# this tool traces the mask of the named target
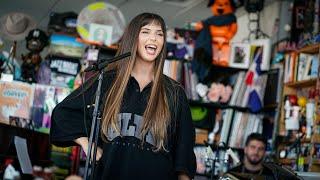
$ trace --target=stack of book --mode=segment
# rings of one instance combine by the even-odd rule
[[[284,79],[284,83],[294,82],[299,81],[308,80],[316,78],[318,73],[319,59],[319,55],[317,54],[313,54],[299,53],[299,55],[298,56],[296,52],[290,52],[292,53],[287,53],[285,56],[285,64]]]

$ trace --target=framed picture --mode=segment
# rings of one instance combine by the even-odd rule
[[[283,81],[285,74],[284,70],[285,68],[283,63],[275,63],[277,64],[272,64],[268,73],[268,77],[265,91],[264,100],[264,104],[265,106],[272,105],[277,105],[278,109],[283,99],[282,95],[283,87],[284,84]],[[280,124],[277,120],[281,113],[280,112],[282,111],[275,111],[275,113],[273,116],[273,120],[268,118],[265,120],[268,120],[264,122],[263,134],[266,134],[267,137],[276,137],[276,136],[278,132],[277,131],[279,128],[279,124]],[[265,126],[265,122],[266,124],[266,129]]]
[[[89,40],[95,42],[101,43],[105,45],[111,45],[112,36],[112,32],[113,30],[112,26],[99,24],[92,23],[90,24],[89,33]]]
[[[229,66],[235,68],[247,69],[249,68],[250,60],[250,44],[248,43],[232,43],[231,46],[231,54]]]
[[[270,69],[271,48],[271,40],[269,39],[256,39],[258,40],[251,41],[250,44],[250,62],[254,62],[261,61],[261,69],[262,71],[266,71]]]

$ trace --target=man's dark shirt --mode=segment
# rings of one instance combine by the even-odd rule
[[[249,169],[245,168],[243,164],[240,165],[235,167],[228,171],[231,174],[239,178],[238,173],[249,175],[247,176],[252,178],[254,179],[258,179],[257,178],[261,177],[266,180],[275,180],[274,176],[272,171],[268,168],[263,167],[261,170],[255,171],[247,170]]]
[[[263,167],[262,170],[255,171],[251,171],[245,168],[243,164],[241,164],[229,170],[228,173],[240,179],[255,179],[274,180],[294,180],[299,179],[294,173],[274,163],[262,163]]]

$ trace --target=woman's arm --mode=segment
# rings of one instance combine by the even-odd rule
[[[86,153],[88,146],[88,138],[86,137],[81,137],[74,140],[74,141],[84,149]]]
[[[79,138],[78,138],[74,140],[75,142],[76,143],[80,145],[87,156],[87,153],[89,144],[88,137],[81,137]],[[99,147],[97,147],[96,161],[97,161],[101,158],[103,150],[102,152],[102,149]],[[93,156],[93,151],[92,154]]]
[[[190,178],[184,173],[180,173],[178,176],[178,180],[190,180]]]
[[[196,161],[194,151],[193,151],[195,139],[195,131],[193,126],[192,121],[191,113],[188,100],[185,94],[183,89],[179,86],[178,93],[178,97],[179,95],[178,101],[176,123],[175,137],[174,150],[174,154],[175,170],[178,176],[178,180],[189,180],[193,178],[195,174],[196,170]]]

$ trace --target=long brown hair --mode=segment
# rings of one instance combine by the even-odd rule
[[[142,13],[134,18],[129,24],[126,29],[121,40],[117,54],[122,54],[127,52],[131,52],[131,57],[126,58],[125,60],[119,61],[116,65],[116,76],[106,98],[106,102],[104,108],[101,131],[104,136],[107,137],[108,129],[111,128],[120,134],[120,129],[117,122],[124,94],[133,68],[135,63],[138,43],[138,39],[141,28],[146,25],[153,23],[156,23],[160,25],[164,34],[164,40],[166,40],[166,27],[163,19],[158,15],[150,13]],[[154,78],[150,96],[143,117],[143,122],[141,132],[142,143],[144,143],[145,136],[150,130],[153,135],[156,148],[155,151],[164,150],[167,139],[167,129],[170,119],[170,114],[166,91],[164,81],[163,68],[166,51],[165,41],[162,49],[155,61],[154,72]]]

